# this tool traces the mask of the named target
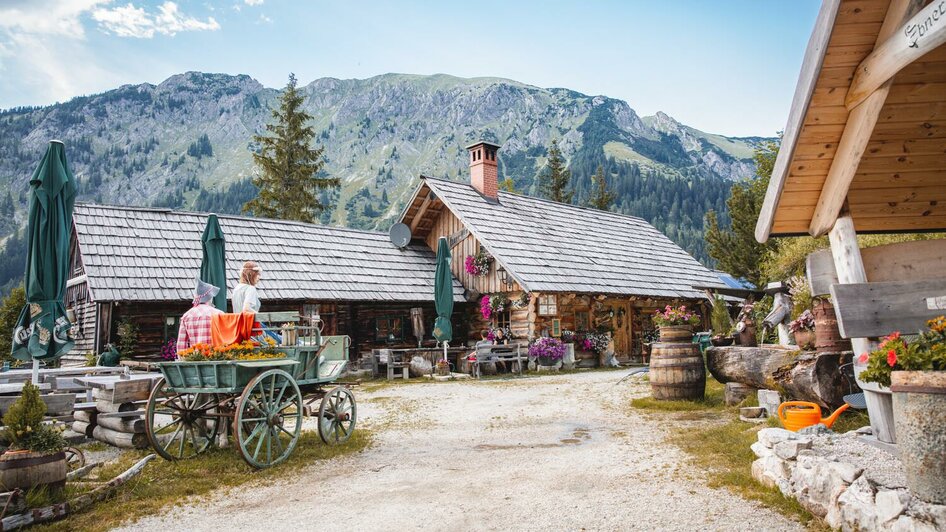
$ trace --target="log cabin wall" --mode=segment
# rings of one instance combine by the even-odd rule
[[[71,354],[76,355],[81,355],[83,359],[85,354],[93,352],[94,347],[96,324],[96,305],[89,296],[87,282],[80,278],[80,282],[70,283],[66,289],[64,303],[67,311],[71,310],[75,315],[72,332],[75,344]]]
[[[351,322],[353,326],[347,334],[352,337],[351,359],[370,354],[373,348],[406,348],[417,347],[418,341],[413,332],[411,317],[411,308],[421,308],[423,312],[424,333],[423,344],[431,348],[437,344],[432,337],[433,325],[437,314],[433,303],[423,303],[409,302],[399,303],[355,302],[350,304]],[[468,341],[469,321],[468,304],[455,303],[451,321],[453,328],[453,338],[450,345],[461,345]],[[398,323],[397,328],[385,336],[384,332],[391,323]]]
[[[465,267],[465,260],[468,255],[475,255],[481,247],[475,236],[471,233],[451,249],[451,270],[458,281],[467,289],[482,294],[502,292],[507,293],[521,291],[521,287],[515,282],[508,286],[502,283],[500,277],[497,272],[498,264],[495,260],[492,261],[489,274],[484,276],[474,276],[467,273]],[[449,237],[467,227],[448,209],[443,209],[435,221],[425,240],[428,246],[436,252],[440,237]]]

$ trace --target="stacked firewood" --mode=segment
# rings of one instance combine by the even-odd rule
[[[145,428],[144,408],[154,380],[143,374],[137,378],[90,382],[93,402],[88,404],[88,408],[77,410],[74,414],[73,430],[110,445],[122,448],[146,448],[148,444]]]

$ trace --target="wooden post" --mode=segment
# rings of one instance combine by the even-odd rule
[[[845,202],[829,234],[830,245],[839,284],[867,283],[866,272],[858,245],[852,217]],[[892,399],[890,392],[874,384],[868,384],[858,381],[864,392],[874,436],[883,442],[892,443],[896,441],[893,422]],[[851,338],[855,360],[861,354],[871,351],[871,341],[867,338]],[[855,363],[855,375],[859,374],[863,367]]]

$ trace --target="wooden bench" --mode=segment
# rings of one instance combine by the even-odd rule
[[[509,344],[480,346],[476,348],[476,360],[470,361],[473,371],[474,378],[480,378],[482,374],[481,365],[487,363],[498,363],[515,362],[516,370],[521,377],[522,373],[522,365],[521,346],[524,344],[515,343]]]

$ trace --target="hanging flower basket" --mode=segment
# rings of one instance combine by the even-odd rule
[[[465,269],[468,274],[477,277],[486,276],[489,272],[492,259],[484,250],[480,249],[475,255],[468,255],[465,260]]]

